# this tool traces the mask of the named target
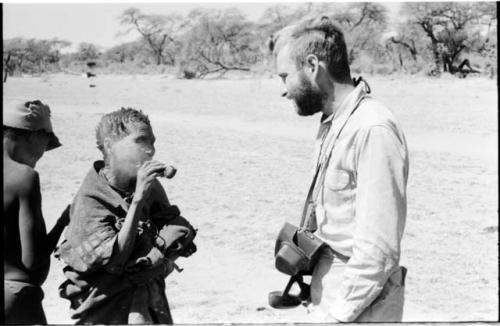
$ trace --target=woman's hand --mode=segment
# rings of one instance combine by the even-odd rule
[[[156,177],[161,176],[166,167],[165,165],[157,161],[145,161],[138,170],[135,191],[133,198],[126,216],[118,233],[118,238],[113,249],[113,263],[119,266],[127,262],[133,249],[134,248],[138,225],[138,221],[142,213],[142,206],[151,188],[152,182]]]
[[[143,163],[143,164],[139,169],[137,175],[136,186],[133,201],[137,202],[141,202],[146,197],[149,192],[153,180],[157,177],[161,176],[165,169],[166,169],[166,165],[157,161],[151,160]]]

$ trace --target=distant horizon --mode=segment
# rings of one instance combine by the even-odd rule
[[[78,44],[85,42],[94,44],[103,49],[108,49],[119,44],[138,40],[141,36],[134,31],[126,35],[117,35],[125,29],[119,24],[118,17],[126,8],[135,7],[147,14],[160,14],[177,13],[183,16],[187,15],[190,11],[196,8],[212,8],[223,9],[235,7],[241,10],[250,21],[257,21],[267,8],[278,3],[295,7],[305,2],[244,2],[227,2],[211,3],[203,2],[193,3],[149,3],[145,4],[133,3],[76,3],[25,4],[3,3],[3,40],[17,37],[41,39],[52,39],[57,38],[71,42],[71,46],[63,51],[70,52],[76,50]],[[402,2],[381,2],[388,10],[389,21],[394,20]],[[34,22],[29,24],[25,22]]]

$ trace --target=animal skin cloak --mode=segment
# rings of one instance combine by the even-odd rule
[[[63,270],[67,279],[59,288],[60,297],[70,300],[71,317],[78,323],[107,324],[153,323],[169,324],[173,322],[165,293],[165,285],[164,278],[173,270],[173,261],[165,257],[166,247],[165,240],[160,237],[158,232],[168,221],[177,217],[179,212],[176,206],[171,206],[160,183],[155,180],[140,217],[139,227],[133,251],[129,260],[124,264],[120,265],[114,262],[113,249],[121,224],[127,213],[132,194],[125,194],[110,186],[106,179],[100,172],[105,162],[97,161],[86,176],[71,206],[69,226],[65,234],[65,239],[55,254],[67,264]]]

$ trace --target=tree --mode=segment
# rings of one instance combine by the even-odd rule
[[[245,16],[237,9],[230,8],[225,10],[195,9],[189,13],[188,18],[192,23],[189,31],[185,36],[184,60],[182,67],[186,73],[192,76],[195,75],[200,78],[212,73],[218,73],[222,75],[231,70],[249,71],[251,66],[257,62],[261,56],[259,39],[255,32],[254,24],[246,20]]]
[[[416,46],[416,45],[413,39],[410,39],[406,40],[403,38],[396,39],[393,35],[390,39],[391,42],[402,46],[407,49],[410,53],[413,60],[416,61],[418,52]]]
[[[16,38],[4,40],[3,49],[4,82],[5,83],[9,75],[13,75],[16,69],[18,69],[22,66],[26,53],[26,49],[27,45],[25,39],[18,37]]]
[[[349,45],[349,63],[352,64],[360,55],[363,52],[371,53],[381,42],[381,38],[387,27],[387,9],[382,5],[378,3],[353,3],[343,10],[338,10],[331,15],[331,18],[339,23],[344,32],[347,44]]]
[[[480,18],[470,31],[470,35],[468,43],[468,48],[464,51],[478,53],[485,63],[484,70],[492,77],[496,75],[497,61],[497,18],[496,3],[492,2],[480,2],[475,4],[475,8],[479,13]]]
[[[177,35],[184,25],[182,17],[176,14],[162,15],[149,15],[143,14],[136,8],[129,8],[123,12],[119,18],[121,25],[129,27],[124,33],[128,33],[134,30],[138,32],[144,40],[156,60],[156,65],[165,64],[175,64],[175,56],[180,47],[180,43],[176,39]]]
[[[146,57],[150,58],[148,51],[144,49],[146,45],[142,39],[137,41],[122,43],[117,45],[107,50],[103,53],[104,59],[110,62],[114,62],[123,63],[129,61],[136,61],[144,59]]]
[[[360,2],[347,4],[326,3],[311,3],[298,7],[296,15],[297,20],[306,17],[315,17],[323,15],[328,17],[339,25],[343,32],[348,46],[349,53],[349,63],[352,64],[363,53],[367,53],[376,58],[381,48],[380,44],[384,33],[388,24],[388,17],[386,7],[378,3]]]
[[[30,73],[43,72],[53,68],[57,68],[61,57],[61,50],[71,44],[70,42],[64,40],[56,39],[44,40],[17,38],[4,40],[4,49],[3,53],[4,61],[4,83],[7,79],[7,75],[12,75],[16,69],[17,70]]]
[[[57,64],[59,62],[61,53],[61,49],[66,47],[70,45],[70,42],[58,39],[44,40],[28,39],[26,47],[26,61],[31,63],[29,69],[32,72],[41,72],[46,71],[49,65]]]
[[[310,13],[312,8],[312,4],[302,4],[296,7],[295,9],[285,4],[279,4],[273,5],[267,8],[262,14],[257,23],[261,31],[264,32],[264,37],[267,37],[274,33],[291,24],[299,20],[309,13]]]
[[[87,43],[83,42],[78,45],[78,48],[76,54],[76,59],[84,62],[93,61],[99,58],[100,54],[101,54],[97,46],[91,43]]]
[[[449,70],[449,66],[454,64],[463,50],[472,47],[472,43],[475,26],[479,26],[486,17],[490,17],[489,24],[496,20],[496,12],[493,5],[458,2],[444,2],[440,3],[422,2],[417,3],[405,3],[402,8],[404,14],[408,16],[408,22],[419,27],[424,32],[430,43],[431,50],[433,55],[434,66],[433,73],[440,73],[442,62],[445,71]]]
[[[413,72],[419,71],[425,66],[425,62],[432,61],[432,54],[429,48],[427,37],[420,27],[410,24],[409,24],[404,20],[398,23],[394,26],[394,30],[386,35],[386,40],[385,45],[394,60],[398,62],[399,69],[400,69],[406,72],[409,68]]]

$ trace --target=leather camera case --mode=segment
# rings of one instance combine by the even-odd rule
[[[291,276],[298,275],[311,275],[315,264],[316,264],[320,250],[325,244],[325,243],[308,230],[298,227],[286,222],[281,229],[276,241],[275,250],[275,265],[278,270],[283,273]]]

